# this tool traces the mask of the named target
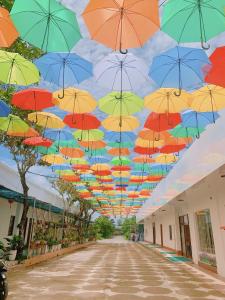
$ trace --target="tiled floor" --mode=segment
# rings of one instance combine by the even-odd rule
[[[79,300],[83,299],[92,300],[134,300],[143,299],[154,300],[193,299],[197,300],[206,299],[210,300],[212,299],[219,300],[225,299],[225,294],[221,290],[225,289],[225,284],[215,279],[215,280],[192,268],[187,267],[183,264],[177,264],[169,262],[154,252],[154,250],[145,248],[144,246],[133,243],[124,243],[116,240],[98,244],[87,249],[75,253],[26,270],[15,273],[11,273],[9,277],[10,291],[9,300]]]

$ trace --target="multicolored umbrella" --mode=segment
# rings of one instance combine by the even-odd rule
[[[9,13],[5,8],[1,7],[0,8],[0,47],[5,48],[7,48],[11,46],[18,37],[19,35],[9,15]]]

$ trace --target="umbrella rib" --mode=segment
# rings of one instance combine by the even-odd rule
[[[139,38],[138,33],[137,33],[134,25],[129,18],[127,14],[123,15],[126,17],[132,28],[136,36],[136,38],[140,46],[142,47],[143,44],[142,43],[140,39]]]

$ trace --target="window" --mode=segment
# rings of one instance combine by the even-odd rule
[[[11,216],[10,219],[8,232],[8,236],[14,235],[13,234],[13,232],[15,220],[15,216]]]
[[[172,225],[169,225],[169,239],[172,240],[173,239],[172,232]]]

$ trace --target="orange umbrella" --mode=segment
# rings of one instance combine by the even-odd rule
[[[82,14],[91,35],[91,38],[115,50],[119,50],[123,53],[122,49],[141,47],[160,27],[158,1],[156,0],[144,0],[140,1],[134,0],[91,0]]]
[[[113,148],[109,150],[108,149],[108,154],[112,155],[113,156],[126,156],[130,155],[130,152],[128,148],[120,148],[122,149],[118,148]]]
[[[10,47],[13,43],[18,37],[19,35],[11,19],[10,20],[9,12],[5,9],[1,7],[0,8],[0,47]]]
[[[80,182],[80,177],[75,175],[65,175],[60,178],[64,180],[64,181],[73,182]]]
[[[139,132],[139,137],[146,140],[154,141],[165,140],[171,137],[171,135],[166,131],[157,132],[153,130],[149,129],[144,129]]]
[[[28,131],[26,132],[16,132],[8,131],[7,134],[8,136],[19,137],[29,138],[30,137],[38,137],[39,135],[39,133],[34,129],[30,127]]]
[[[85,147],[83,148],[96,149],[104,148],[106,147],[106,143],[103,141],[99,140],[97,141],[80,141],[78,142],[80,146]]]
[[[75,158],[80,158],[84,156],[84,153],[81,149],[77,148],[61,148],[60,151],[62,154],[68,157]]]
[[[148,156],[137,156],[139,157],[134,157],[133,160],[134,163],[144,163],[142,164],[147,163],[154,163],[155,161],[154,159]]]

